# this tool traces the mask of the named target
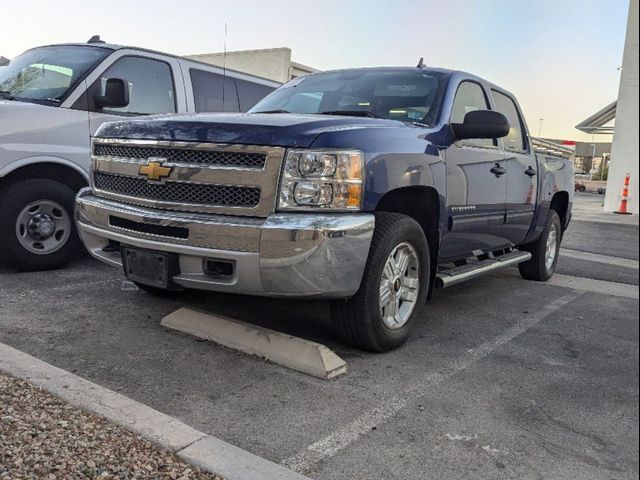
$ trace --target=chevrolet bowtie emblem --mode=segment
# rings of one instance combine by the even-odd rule
[[[139,168],[138,175],[146,176],[148,180],[158,181],[169,176],[172,171],[172,167],[164,167],[160,161],[154,161],[150,158],[147,165],[143,165]]]

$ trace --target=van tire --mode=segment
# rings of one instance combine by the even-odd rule
[[[357,348],[374,352],[385,352],[398,347],[406,341],[415,322],[425,304],[430,281],[430,260],[428,242],[420,225],[410,217],[402,214],[385,212],[377,212],[375,216],[375,228],[366,266],[359,290],[353,297],[345,300],[335,300],[331,302],[332,323],[337,334],[342,341]],[[383,318],[381,303],[381,286],[385,279],[383,270],[393,252],[403,245],[408,246],[417,266],[413,273],[419,281],[414,307],[407,321],[397,328],[390,328]]]
[[[0,232],[0,263],[19,271],[36,271],[56,269],[62,267],[85,251],[78,236],[74,219],[75,192],[65,184],[51,179],[34,178],[17,181],[0,191],[0,223],[3,227]],[[30,205],[36,205],[43,201],[42,211],[54,209],[53,219],[57,229],[53,236],[52,245],[41,246],[45,251],[50,250],[52,252],[40,254],[28,249],[25,244],[37,245],[38,244],[28,232],[23,237],[22,242],[19,238],[19,231],[23,231],[22,223],[18,226],[18,219],[24,219],[26,215],[36,216],[25,210]],[[37,213],[36,207],[31,208]]]

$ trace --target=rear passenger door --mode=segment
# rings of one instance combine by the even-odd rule
[[[496,110],[505,115],[509,121],[511,127],[508,135],[500,140],[506,153],[505,166],[507,170],[506,181],[506,219],[504,229],[504,235],[514,244],[518,245],[524,240],[533,221],[535,210],[538,183],[537,178],[538,167],[536,158],[531,148],[523,117],[515,101],[510,95],[496,90],[491,90]]]
[[[467,257],[480,250],[484,252],[498,249],[508,244],[502,235],[505,211],[506,187],[506,175],[493,173],[494,167],[502,168],[504,164],[504,153],[498,146],[498,141],[491,139],[475,139],[456,142],[445,151],[447,175],[447,189],[446,194],[448,227],[441,247],[441,257],[448,260]],[[456,91],[450,118],[450,123],[462,123],[467,112],[478,110],[490,110],[490,104],[487,93],[480,83],[468,80],[461,82]]]

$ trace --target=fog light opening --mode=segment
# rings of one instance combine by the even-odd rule
[[[221,259],[214,259],[206,259],[204,263],[204,272],[208,275],[214,277],[225,279],[229,279],[234,276],[235,262],[229,260]]]

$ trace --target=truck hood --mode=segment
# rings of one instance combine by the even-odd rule
[[[392,120],[341,116],[293,114],[251,114],[222,113],[218,114],[196,114],[146,117],[139,119],[106,123],[96,132],[96,137],[202,142],[308,148],[319,135],[329,132],[377,128],[407,128],[403,122]]]

